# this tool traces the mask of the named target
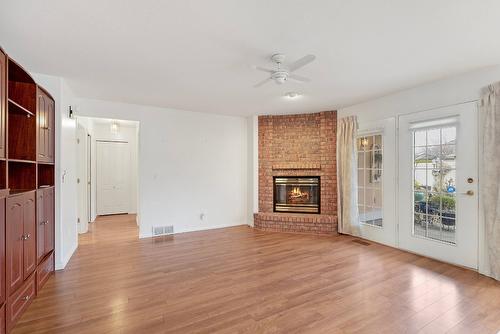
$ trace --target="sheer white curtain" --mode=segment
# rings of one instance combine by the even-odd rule
[[[482,122],[483,144],[482,150],[480,198],[482,202],[482,206],[485,227],[486,241],[486,249],[490,270],[490,275],[495,279],[500,280],[500,82],[486,87],[483,91],[479,105],[480,114]]]
[[[359,235],[359,222],[357,200],[357,166],[356,143],[358,125],[356,116],[344,117],[338,121],[337,132],[337,176],[338,198],[338,232],[346,234]]]

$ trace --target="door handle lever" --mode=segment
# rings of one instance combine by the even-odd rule
[[[470,190],[467,191],[460,194],[465,195],[472,196],[474,195],[474,191]]]

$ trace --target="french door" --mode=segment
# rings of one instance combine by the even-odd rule
[[[399,247],[406,250],[447,262],[472,268],[477,268],[478,246],[478,167],[477,163],[478,157],[477,147],[478,141],[476,108],[474,103],[470,103],[400,116],[399,121],[398,148],[399,152],[399,183],[398,187],[399,209]]]

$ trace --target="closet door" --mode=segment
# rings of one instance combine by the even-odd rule
[[[7,294],[9,294],[21,285],[23,281],[23,208],[24,196],[22,195],[7,198],[6,203],[6,286]]]
[[[5,158],[6,154],[5,149],[5,144],[6,140],[5,136],[6,118],[7,88],[6,90],[7,80],[6,70],[7,68],[7,57],[0,49],[0,158]]]
[[[24,231],[23,240],[23,278],[27,279],[31,273],[35,270],[37,263],[36,238],[35,240],[36,230],[36,217],[35,194],[36,193],[32,192],[25,195],[23,210],[23,227]]]

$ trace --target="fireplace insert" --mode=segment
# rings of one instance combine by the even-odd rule
[[[277,176],[273,177],[274,189],[274,212],[305,213],[320,214],[320,177],[309,176],[303,177],[288,177]]]

